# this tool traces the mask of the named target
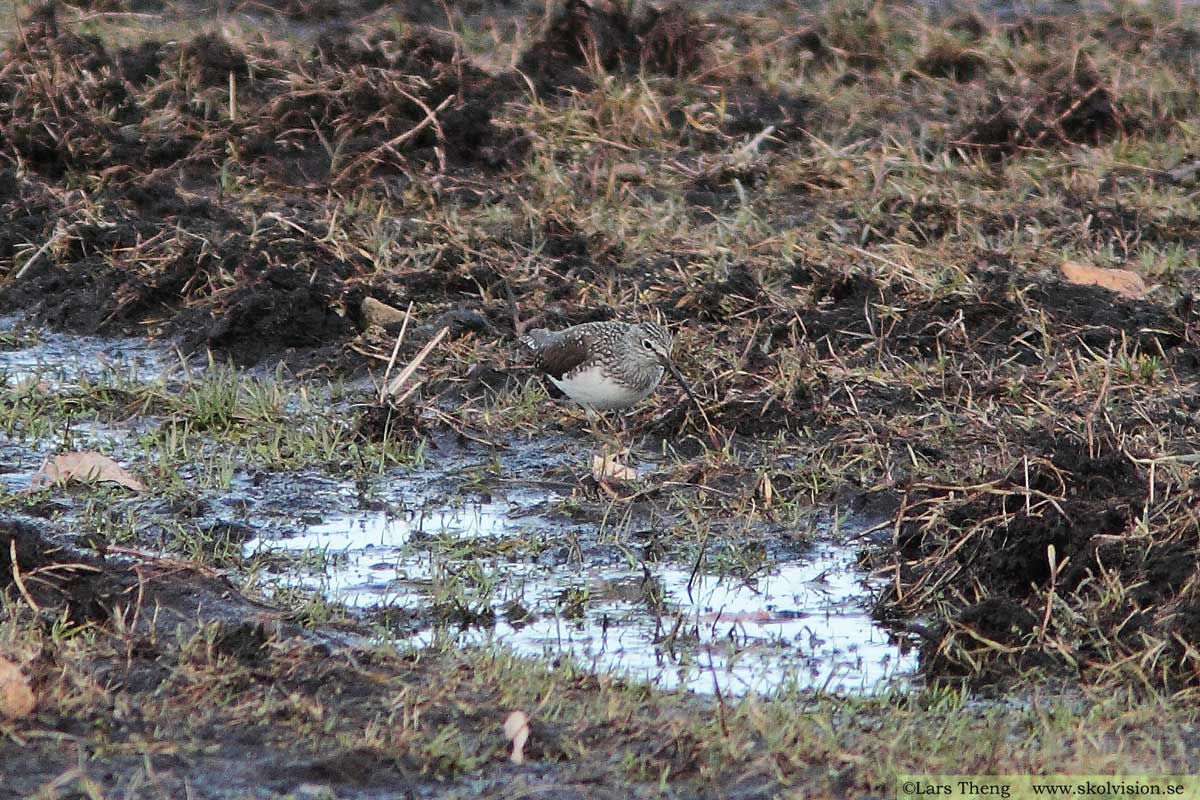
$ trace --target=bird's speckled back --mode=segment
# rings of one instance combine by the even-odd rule
[[[535,351],[535,365],[556,379],[577,375],[588,369],[597,368],[608,378],[627,387],[638,395],[648,394],[661,380],[665,370],[659,357],[670,357],[674,340],[662,326],[649,322],[631,324],[614,320],[580,324],[555,333],[541,328],[531,331],[520,340]]]

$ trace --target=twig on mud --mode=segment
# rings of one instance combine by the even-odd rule
[[[956,492],[978,492],[986,494],[1005,496],[1019,495],[1039,498],[1054,507],[1063,518],[1073,523],[1072,518],[1065,512],[1060,503],[1061,498],[1031,487],[1020,487],[1013,489],[998,488],[1009,481],[1003,479],[967,486],[958,486],[934,483],[924,483],[914,484],[914,488]]]
[[[913,634],[927,641],[935,644],[941,641],[941,636],[934,630],[928,626],[913,622],[899,621],[891,624],[891,626],[901,631]]]
[[[1052,543],[1047,546],[1047,557],[1050,569],[1049,584],[1046,595],[1046,602],[1041,625],[1038,636],[1038,642],[1044,642],[1050,622],[1058,577],[1064,565],[1070,560],[1069,556],[1060,561],[1056,561],[1056,550]]]
[[[1041,131],[1033,141],[1034,146],[1038,143],[1052,128],[1064,141],[1070,138],[1062,128],[1062,123],[1087,102],[1098,92],[1106,87],[1101,84],[1097,84],[1089,89],[1056,118],[1045,130]]]
[[[228,75],[228,101],[229,117],[230,121],[235,123],[238,121],[237,90],[236,77],[235,72],[231,70]]]
[[[844,537],[845,543],[859,542],[880,531],[894,527],[894,520],[886,519],[880,522],[854,534]]]
[[[1093,404],[1085,417],[1085,424],[1089,457],[1095,458],[1098,454],[1095,445],[1094,424],[1096,416],[1099,412],[1107,395],[1110,386],[1113,351],[1112,344],[1110,343],[1104,367],[1104,373],[1100,389]]]
[[[63,562],[45,565],[34,569],[25,574],[31,579],[40,581],[49,585],[49,581],[39,576],[43,573],[79,571],[94,572],[98,573],[104,571],[100,568],[92,565],[75,562],[68,563]]]
[[[911,265],[905,265],[855,245],[851,245],[847,248],[854,252],[877,261],[898,271],[898,277],[903,277],[910,280],[919,287],[931,292],[935,284],[929,279],[919,279]]]
[[[386,385],[385,396],[395,396],[433,349],[449,333],[449,327],[443,327],[438,332],[415,356],[398,376]],[[404,394],[394,400],[397,404],[402,403],[420,384],[420,380],[412,385]]]
[[[405,316],[395,343],[382,381],[380,385],[379,398],[378,402],[381,406],[386,399],[389,382],[389,377],[397,359],[398,351],[404,338],[411,317],[411,313],[413,306],[411,299],[406,311]]]
[[[1024,498],[1025,504],[1025,512],[1027,516],[1032,514],[1031,504],[1032,506],[1029,467],[1029,459],[1027,454],[1023,456],[1023,464],[1024,484],[1025,494]]]
[[[511,286],[506,276],[502,276],[501,280],[511,312],[513,323],[514,333],[519,337],[525,334],[531,325],[538,324],[544,317],[544,313],[539,313],[525,320],[521,320],[518,302],[516,299]]]
[[[1159,463],[1174,463],[1191,464],[1200,463],[1200,453],[1191,453],[1175,455],[1167,455],[1150,458],[1139,458],[1125,452],[1126,457],[1133,463],[1148,465],[1152,466]]]
[[[692,591],[693,585],[703,565],[708,543],[708,534],[706,532],[702,540],[696,560],[686,585],[689,599],[692,599]]]
[[[64,236],[68,233],[68,227],[62,224],[60,220],[50,238],[42,245],[33,254],[12,277],[13,282],[21,279],[31,266]]]
[[[309,230],[290,219],[275,211],[270,211],[262,215],[261,219],[274,221],[301,234],[326,252],[338,259],[343,259],[344,255],[340,250],[329,243],[328,237],[319,237]],[[365,257],[369,257],[368,252],[356,246],[354,250]]]
[[[136,630],[139,621],[144,600],[144,592],[146,579],[141,570],[135,568],[134,571],[138,579],[137,588],[137,596],[134,602],[133,609],[133,620],[129,627],[131,631]]]
[[[14,583],[16,584],[20,593],[32,610],[36,613],[40,613],[41,609],[26,587],[20,572],[17,555],[16,542],[15,537],[10,540],[10,546],[9,550],[11,569]]]
[[[347,349],[364,357],[387,363],[389,362],[388,356],[382,353],[369,350],[352,341],[346,344]]]
[[[455,99],[455,95],[448,95],[436,108],[432,109],[421,99],[397,87],[396,90],[425,111],[425,117],[413,127],[404,133],[388,141],[361,155],[341,170],[333,180],[334,184],[341,183],[351,172],[367,162],[377,157],[381,153],[396,148],[415,136],[431,124],[436,128],[439,134],[439,139],[445,139],[437,119],[437,114],[442,111]]]
[[[776,130],[776,126],[772,125],[768,125],[762,130],[748,141],[730,156],[730,160],[735,163],[743,163],[748,162],[760,155],[760,148],[763,142],[767,140]]]
[[[909,493],[905,492],[902,497],[899,509],[896,516],[893,530],[892,547],[899,553],[900,536],[910,497]],[[901,578],[900,561],[898,558],[895,562],[894,582],[897,604],[903,602],[904,598],[903,584]]]
[[[969,627],[960,623],[953,623],[952,621],[951,626],[954,632],[966,634],[970,638],[981,644],[1000,653],[1007,654],[1019,654],[1027,649],[1023,647],[1005,645],[981,634]],[[942,649],[949,643],[951,637],[945,637],[943,640],[944,645]]]
[[[71,20],[71,24],[77,24],[102,20],[116,20],[120,21],[131,20],[145,20],[157,22],[161,21],[163,17],[162,13],[122,12],[92,12],[84,13],[68,5],[63,4],[62,9],[69,13],[75,12]]]

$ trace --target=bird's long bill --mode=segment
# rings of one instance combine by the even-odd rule
[[[699,400],[692,390],[689,384],[674,364],[669,361],[664,361],[665,365],[684,390],[699,412],[702,418],[707,420],[707,417]]]

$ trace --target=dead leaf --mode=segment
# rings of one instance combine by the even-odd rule
[[[513,748],[510,757],[511,761],[516,764],[522,764],[524,760],[523,750],[529,735],[528,716],[523,712],[518,710],[510,713],[505,722],[503,728],[505,737],[512,742]]]
[[[1144,297],[1149,289],[1140,274],[1129,270],[1102,268],[1078,262],[1064,261],[1060,268],[1064,277],[1068,282],[1079,285],[1094,285],[1113,291],[1126,298],[1137,299]]]
[[[31,488],[38,488],[72,480],[111,482],[139,492],[147,491],[148,487],[107,456],[95,451],[84,451],[62,454],[45,460],[31,481]]]
[[[635,470],[619,461],[616,456],[604,455],[595,455],[592,461],[592,471],[594,480],[599,483],[607,481],[615,481],[622,482],[633,481],[637,479],[637,474]]]
[[[27,679],[22,672],[18,665],[0,657],[0,715],[12,719],[28,716],[34,709],[36,705],[36,699]]]

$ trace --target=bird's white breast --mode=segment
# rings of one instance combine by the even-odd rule
[[[604,374],[599,367],[594,366],[564,376],[560,379],[550,377],[551,382],[573,400],[581,405],[598,410],[625,408],[641,400],[644,396],[613,380]]]

